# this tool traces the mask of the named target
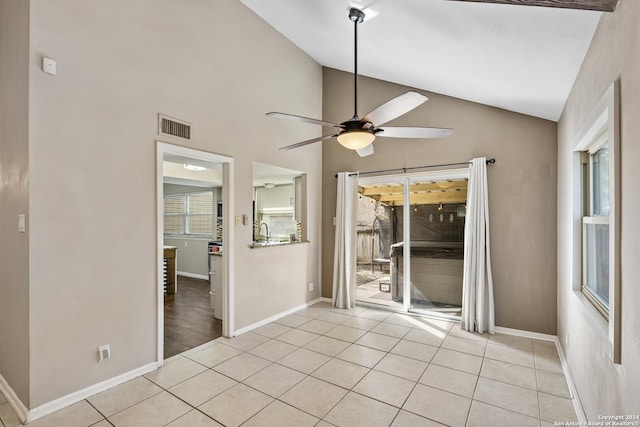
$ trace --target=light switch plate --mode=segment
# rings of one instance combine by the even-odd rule
[[[52,59],[45,57],[43,57],[42,63],[43,71],[48,74],[52,75],[56,75],[57,71],[56,69],[57,67],[56,61]]]
[[[18,231],[24,233],[26,232],[26,215],[24,214],[19,214],[18,219]]]

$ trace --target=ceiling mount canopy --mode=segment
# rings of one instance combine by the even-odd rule
[[[406,127],[379,127],[392,120],[403,115],[429,100],[426,96],[414,91],[408,91],[384,103],[362,118],[358,114],[358,25],[364,21],[365,14],[362,10],[352,7],[349,11],[349,20],[354,23],[354,113],[351,119],[339,124],[335,123],[286,113],[276,112],[267,113],[268,116],[292,120],[334,128],[334,133],[311,139],[280,148],[283,150],[288,150],[311,144],[325,139],[336,138],[339,143],[346,148],[354,150],[362,157],[373,154],[373,142],[377,136],[396,138],[442,138],[452,134],[454,130],[446,128]]]
[[[512,5],[519,5],[534,6],[549,7],[573,9],[590,10],[604,12],[613,12],[616,10],[619,0],[448,0],[451,1],[464,1],[471,2],[490,3]]]

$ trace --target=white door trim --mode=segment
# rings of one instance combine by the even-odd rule
[[[163,159],[165,154],[173,154],[199,160],[223,164],[223,187],[222,196],[225,221],[223,223],[224,261],[224,272],[222,291],[222,311],[223,335],[229,337],[234,335],[234,302],[234,235],[233,231],[234,205],[234,158],[166,143],[156,140],[156,165],[157,237],[157,347],[158,366],[162,366],[164,358],[164,302],[163,279],[163,248],[164,244],[163,225],[164,220],[163,209]]]

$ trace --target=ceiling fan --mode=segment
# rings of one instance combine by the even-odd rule
[[[357,59],[357,27],[365,18],[364,12],[356,8],[350,8],[348,17],[354,24],[354,49],[355,53],[354,80],[354,114],[352,118],[339,124],[321,120],[280,112],[268,112],[268,116],[335,128],[335,133],[311,139],[280,148],[283,150],[288,150],[300,147],[331,138],[337,138],[338,142],[345,147],[354,150],[362,157],[371,155],[374,151],[372,144],[376,137],[409,138],[443,138],[452,134],[454,130],[443,128],[411,127],[379,127],[390,121],[409,112],[428,100],[426,96],[414,91],[408,91],[384,103],[362,118],[359,117],[357,110],[357,86],[358,80]]]

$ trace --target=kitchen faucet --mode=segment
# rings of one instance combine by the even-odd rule
[[[261,234],[262,230],[262,226],[264,225],[266,230],[266,241],[268,244],[270,238],[268,226],[267,224],[263,222],[263,223],[260,224],[259,234]]]

